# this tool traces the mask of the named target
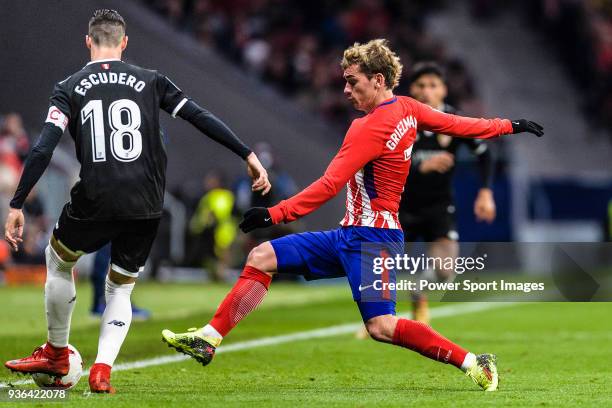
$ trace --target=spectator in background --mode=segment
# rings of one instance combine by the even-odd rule
[[[265,142],[260,142],[255,145],[255,151],[261,162],[268,170],[270,180],[274,180],[275,182],[273,191],[264,196],[254,193],[251,189],[251,185],[246,178],[240,178],[236,183],[236,208],[241,214],[253,206],[262,206],[271,205],[291,196],[297,191],[297,187],[292,177],[279,166],[271,146]]]
[[[607,204],[607,211],[604,218],[603,227],[603,241],[606,242],[612,242],[612,199],[610,199]]]
[[[0,118],[0,202],[4,202],[3,211],[8,207],[8,203],[17,184],[21,173],[23,162],[29,151],[30,145],[28,136],[25,130],[21,116],[17,113],[9,113]],[[33,194],[25,204],[24,209],[27,215],[29,206],[34,220],[33,224],[26,226],[29,230],[27,239],[24,243],[24,249],[16,261],[26,263],[44,263],[44,257],[40,258],[43,254],[39,247],[40,234],[45,231],[45,226],[36,220],[40,213],[44,216],[44,210],[37,195]],[[6,217],[5,213],[0,215]]]
[[[281,167],[276,159],[271,146],[265,142],[256,143],[254,150],[261,162],[268,171],[269,179],[273,186],[269,193],[264,196],[254,193],[251,189],[251,184],[247,178],[239,178],[235,184],[236,200],[235,209],[237,213],[244,214],[249,208],[256,207],[269,207],[277,203],[294,195],[297,191],[297,187],[293,178],[285,171]],[[291,224],[279,224],[266,229],[255,230],[247,235],[242,247],[243,253],[241,259],[253,248],[262,242],[280,237],[295,231],[295,226]]]
[[[18,170],[21,171],[21,166],[29,151],[30,147],[29,139],[27,133],[24,128],[22,119],[20,115],[16,113],[10,113],[5,116],[0,131],[0,150],[3,156],[2,160],[5,161],[6,157],[4,155],[9,154],[13,156],[8,160],[13,160]]]
[[[290,175],[278,164],[271,146],[265,142],[260,142],[255,145],[255,153],[261,162],[268,170],[268,177],[273,186],[269,193],[264,196],[253,193],[248,178],[241,177],[236,182],[234,188],[236,192],[236,204],[235,209],[237,213],[244,214],[249,208],[256,207],[269,207],[279,202],[292,196],[298,191],[296,183]],[[263,229],[259,229],[249,233],[240,242],[240,251],[242,255],[238,257],[242,263],[242,259],[255,247],[263,242],[273,239],[278,238],[296,231],[296,225],[290,224],[279,224]],[[287,280],[293,280],[297,277],[291,275],[277,276],[276,279]]]
[[[0,203],[8,205],[12,196],[11,195],[15,188],[18,182],[19,173],[9,164],[5,163],[2,159],[2,155],[0,152]],[[6,216],[5,209],[9,207],[5,206],[0,211],[0,216]]]
[[[565,64],[571,77],[582,92],[582,107],[585,114],[595,126],[604,128],[612,133],[612,1],[548,0],[524,0],[522,6],[528,21],[536,29],[542,32],[552,44],[557,44],[559,56]]]
[[[25,226],[23,246],[22,250],[17,252],[13,253],[13,259],[16,263],[27,264],[45,264],[45,258],[44,251],[48,243],[49,235],[47,228],[48,224],[44,205],[35,188],[29,195],[26,200],[23,207],[24,214],[28,221]]]
[[[358,115],[347,107],[342,95],[335,92],[343,82],[337,59],[346,45],[357,41],[361,42],[384,36],[393,43],[403,61],[409,65],[413,60],[435,60],[442,63],[456,62],[456,70],[449,69],[449,74],[456,83],[449,91],[450,101],[467,113],[481,115],[470,76],[459,61],[449,61],[442,45],[427,34],[423,27],[428,12],[438,7],[439,1],[418,2],[399,0],[371,0],[341,1],[313,0],[306,2],[283,0],[156,0],[148,3],[161,14],[166,16],[178,29],[190,31],[203,44],[216,48],[222,55],[244,67],[247,72],[263,80],[311,111],[317,112],[331,123],[343,127]],[[463,106],[464,96],[469,103],[468,107]]]
[[[20,115],[16,113],[9,113],[0,118],[0,200],[6,204],[3,208],[7,208],[8,203],[17,184],[21,172],[23,161],[27,155],[29,148],[29,140]],[[0,214],[1,217],[6,214]]]
[[[234,241],[237,233],[237,223],[233,215],[233,211],[235,199],[234,194],[226,188],[223,175],[217,171],[211,171],[206,176],[204,180],[205,193],[200,200],[189,224],[189,228],[192,239],[192,256],[196,256],[198,264],[210,271],[212,280],[227,280],[226,270],[229,261],[230,247]]]

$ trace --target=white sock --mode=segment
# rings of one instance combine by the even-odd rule
[[[209,324],[205,325],[200,331],[202,335],[208,337],[212,337],[221,340],[223,339],[223,337],[214,327]]]
[[[132,317],[131,294],[134,287],[135,283],[127,284],[118,284],[111,281],[107,275],[105,290],[106,308],[102,317],[101,323],[97,357],[94,363],[102,363],[112,366],[119,352],[123,342],[127,334],[131,323]]]
[[[476,355],[470,352],[468,352],[464,359],[464,360],[460,368],[463,372],[465,372],[476,364]]]
[[[45,286],[45,304],[48,327],[48,340],[54,347],[63,347],[68,346],[71,317],[76,301],[76,291],[72,273],[72,268],[76,262],[75,261],[67,262],[62,260],[52,247],[48,245],[45,250],[46,263],[47,267],[47,274]]]

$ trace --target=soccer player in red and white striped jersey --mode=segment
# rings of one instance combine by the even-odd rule
[[[367,329],[373,339],[411,349],[429,358],[458,367],[486,391],[496,390],[498,381],[495,356],[491,354],[476,355],[451,342],[423,323],[396,317],[395,312],[395,291],[388,285],[395,282],[395,270],[380,271],[375,268],[377,259],[382,254],[392,258],[403,253],[403,235],[397,214],[401,195],[410,166],[412,148],[418,128],[459,137],[486,138],[526,131],[542,136],[542,127],[526,120],[488,119],[465,118],[440,112],[409,97],[395,96],[392,91],[398,84],[402,69],[399,59],[383,40],[373,40],[364,45],[356,44],[345,51],[342,62],[346,82],[344,93],[356,109],[365,112],[364,116],[353,121],[341,147],[322,177],[294,196],[270,208],[253,208],[248,211],[239,227],[245,232],[283,222],[291,222],[314,211],[347,186],[347,210],[339,228],[330,231],[310,232],[290,235],[261,244],[251,251],[239,280],[220,305],[211,322],[200,329],[185,333],[162,332],[163,340],[179,351],[190,355],[205,365],[209,363],[222,339],[249,313],[260,303],[267,292],[273,275],[278,272],[301,274],[308,280],[338,277],[346,277]]]

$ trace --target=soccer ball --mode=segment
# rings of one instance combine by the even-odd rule
[[[70,344],[68,345],[69,351],[69,365],[70,365],[68,374],[62,377],[57,377],[42,373],[35,373],[31,375],[34,381],[40,388],[51,389],[69,389],[75,387],[83,374],[83,362],[80,354],[76,348]]]

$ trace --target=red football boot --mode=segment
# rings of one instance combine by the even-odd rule
[[[69,373],[69,351],[68,347],[55,347],[48,342],[44,345],[35,349],[31,356],[20,359],[5,362],[5,367],[12,371],[26,374],[37,373],[44,373],[53,376],[63,376]]]
[[[114,394],[115,390],[110,383],[111,370],[111,366],[101,363],[96,363],[91,367],[89,375],[89,383],[91,392],[96,393],[109,393]]]

